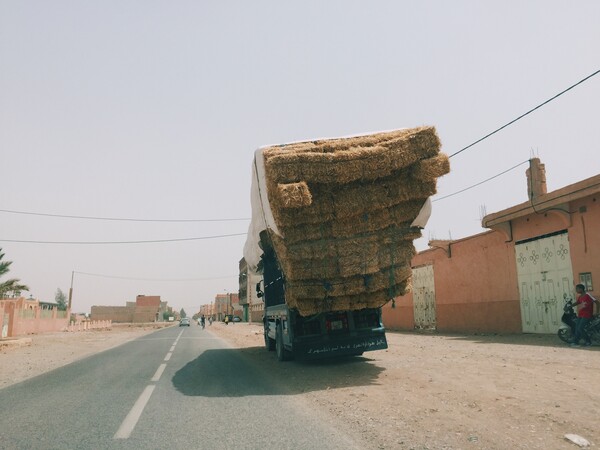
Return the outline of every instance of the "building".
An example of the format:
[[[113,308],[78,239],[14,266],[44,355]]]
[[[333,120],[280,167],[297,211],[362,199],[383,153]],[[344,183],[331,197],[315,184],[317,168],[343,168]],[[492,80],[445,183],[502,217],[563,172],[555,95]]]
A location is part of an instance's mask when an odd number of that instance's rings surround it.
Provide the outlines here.
[[[20,298],[0,299],[0,338],[4,338],[30,334],[35,334],[49,332],[61,331],[65,329],[69,322],[69,311],[64,311],[58,310],[58,305],[53,302],[46,302],[31,298],[18,297]]]
[[[242,320],[252,322],[261,322],[264,314],[264,299],[257,297],[256,286],[262,279],[261,275],[256,275],[249,272],[244,258],[242,258],[239,263],[239,292],[240,304],[243,308],[243,313]]]
[[[215,298],[213,310],[213,318],[218,321],[223,321],[226,315],[234,315],[242,317],[243,311],[243,307],[240,305],[238,293],[225,293],[223,294],[217,294]]]
[[[242,317],[241,317],[243,321],[249,321],[249,304],[248,291],[250,290],[248,284],[248,273],[247,264],[244,257],[239,262],[239,287],[238,291],[239,301],[240,306],[243,308]]]
[[[415,255],[411,262],[413,270],[413,291],[385,305],[383,309],[383,320],[386,327],[393,329],[431,328],[448,332],[555,333],[559,327],[564,301],[575,297],[574,284],[585,283],[589,292],[596,297],[600,297],[600,235],[597,231],[600,227],[600,174],[549,193],[546,189],[545,166],[535,157],[526,173],[528,201],[484,217],[481,224],[489,231],[462,239],[430,242],[430,248]]]
[[[137,295],[135,302],[126,302],[126,306],[92,306],[91,311],[91,320],[110,320],[116,323],[139,323],[160,322],[164,321],[164,312],[171,312],[171,308],[167,306],[167,302],[162,302],[160,296],[153,296]]]

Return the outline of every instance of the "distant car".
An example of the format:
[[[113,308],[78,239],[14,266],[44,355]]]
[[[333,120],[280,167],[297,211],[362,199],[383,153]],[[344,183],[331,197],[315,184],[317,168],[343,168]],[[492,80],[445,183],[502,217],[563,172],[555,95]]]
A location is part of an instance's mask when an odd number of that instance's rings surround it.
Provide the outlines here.
[[[234,316],[232,320],[234,322],[240,322],[242,321],[240,317],[238,316]]]
[[[179,326],[190,326],[190,319],[186,317],[187,318],[182,318],[180,321]]]

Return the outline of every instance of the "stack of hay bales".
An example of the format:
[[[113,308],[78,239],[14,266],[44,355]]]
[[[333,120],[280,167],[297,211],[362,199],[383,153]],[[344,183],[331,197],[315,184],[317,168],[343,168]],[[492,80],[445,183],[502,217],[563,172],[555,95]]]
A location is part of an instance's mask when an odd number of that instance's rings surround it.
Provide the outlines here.
[[[381,306],[394,297],[405,294],[410,288],[411,269],[410,262],[415,252],[412,241],[421,236],[420,228],[411,225],[429,196],[436,193],[436,178],[449,172],[449,158],[440,152],[440,141],[433,127],[421,127],[348,138],[321,140],[263,148],[264,166],[268,200],[279,234],[270,233],[270,238],[285,278],[286,300],[290,308],[296,308],[303,316],[324,311],[350,310]]]

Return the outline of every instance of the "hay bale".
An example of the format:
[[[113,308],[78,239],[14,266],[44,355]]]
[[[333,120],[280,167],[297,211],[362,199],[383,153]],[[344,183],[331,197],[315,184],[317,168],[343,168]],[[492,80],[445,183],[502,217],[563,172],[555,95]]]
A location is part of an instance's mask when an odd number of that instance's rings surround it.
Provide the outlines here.
[[[298,224],[309,223],[319,223],[335,221],[359,216],[392,207],[401,203],[417,199],[426,198],[436,193],[436,181],[410,183],[413,180],[399,179],[386,179],[379,183],[357,184],[335,187],[322,185],[310,187],[313,199],[311,206],[300,210],[290,209],[283,209],[273,210],[273,215],[278,227],[294,226]]]
[[[306,182],[302,181],[297,183],[277,184],[277,194],[274,198],[274,206],[277,210],[277,207],[282,208],[298,208],[311,205],[312,201],[312,196]]]
[[[348,277],[355,275],[367,275],[376,273],[383,267],[387,267],[400,262],[410,261],[415,252],[412,241],[403,241],[399,244],[382,247],[374,246],[355,248],[356,252],[343,252],[346,254],[318,259],[300,258],[289,255],[281,260],[281,267],[287,278],[294,280],[329,280]]]
[[[344,296],[350,296],[361,295],[387,289],[409,279],[412,273],[409,259],[408,263],[397,266],[386,267],[373,274],[359,275],[343,278],[339,278],[324,280],[320,279],[314,280],[291,280],[286,277],[286,301],[288,294],[298,299],[309,298],[332,298]]]
[[[291,226],[286,225],[281,227],[280,231],[288,246],[298,242],[356,236],[379,231],[394,226],[404,234],[403,239],[413,240],[421,237],[420,228],[411,227],[412,218],[416,217],[420,211],[426,199],[419,199],[400,203],[391,207],[378,210],[373,210],[356,216],[317,223],[297,223]]]
[[[324,312],[355,310],[366,308],[378,308],[380,307],[395,297],[403,295],[410,291],[410,280],[406,280],[387,288],[366,294],[362,294],[332,298],[308,298],[296,299],[293,294],[287,299],[289,306],[297,309],[301,315],[306,316]]]
[[[286,280],[286,302],[305,316],[319,312],[380,307],[395,296],[402,295],[410,289],[411,260],[415,253],[412,241],[421,235],[420,229],[411,225],[428,197],[436,193],[437,177],[449,172],[449,161],[446,155],[439,153],[440,142],[433,126],[348,138],[311,141],[263,149],[264,170],[268,201],[280,235],[271,234],[268,245],[273,247]]]
[[[330,183],[343,184],[358,180],[372,180],[387,176],[424,158],[433,156],[439,152],[440,141],[433,127],[422,127],[414,129],[385,133],[372,134],[367,140],[361,137],[336,139],[324,141],[315,141],[311,147],[300,144],[297,148],[293,145],[272,147],[264,150],[265,166],[269,178],[275,183],[285,183],[303,181],[311,183]]]

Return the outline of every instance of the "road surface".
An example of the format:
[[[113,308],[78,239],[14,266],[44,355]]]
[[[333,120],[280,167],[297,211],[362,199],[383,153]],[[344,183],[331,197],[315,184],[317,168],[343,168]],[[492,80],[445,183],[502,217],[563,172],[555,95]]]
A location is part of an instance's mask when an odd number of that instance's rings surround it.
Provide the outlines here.
[[[277,382],[277,374],[263,370],[253,361],[206,329],[193,325],[189,327],[173,327],[162,330],[31,379],[0,390],[0,447],[4,449],[164,449],[168,448],[225,449],[313,449],[317,448],[348,449],[364,447],[314,409],[311,405]]]

